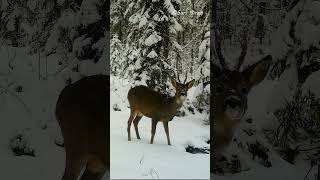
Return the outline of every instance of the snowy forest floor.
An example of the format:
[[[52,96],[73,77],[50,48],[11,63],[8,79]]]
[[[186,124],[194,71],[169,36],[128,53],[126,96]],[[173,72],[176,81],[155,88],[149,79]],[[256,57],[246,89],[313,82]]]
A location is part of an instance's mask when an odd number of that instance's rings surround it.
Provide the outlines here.
[[[155,137],[154,144],[150,145],[151,131],[151,119],[143,117],[139,124],[139,129],[141,140],[137,139],[132,125],[131,134],[132,142],[127,141],[127,123],[130,112],[127,100],[127,93],[130,88],[130,86],[126,80],[121,80],[111,76],[111,102],[110,106],[111,116],[110,128],[111,132],[110,140],[111,154],[110,152],[111,162],[111,170],[110,179],[123,179],[127,178],[134,179],[209,179],[210,154],[193,154],[186,152],[186,146],[191,145],[198,147],[205,147],[209,148],[209,145],[205,143],[208,138],[210,133],[209,126],[203,124],[204,114],[188,115],[184,117],[176,117],[169,123],[170,137],[172,146],[168,146],[165,133],[163,128],[162,123],[158,123]],[[116,104],[121,111],[115,111],[112,107]]]
[[[35,67],[36,67],[38,57],[29,55],[26,48],[15,48],[2,46],[0,49],[0,57],[2,58],[0,62],[0,87],[0,113],[1,117],[0,136],[0,158],[1,162],[0,169],[0,179],[9,180],[33,179],[60,180],[63,174],[65,163],[65,156],[64,149],[56,145],[55,142],[62,143],[61,133],[57,122],[54,115],[55,105],[59,94],[65,84],[64,78],[69,72],[62,72],[56,76],[52,76],[47,79],[38,80],[38,74]],[[10,146],[13,139],[19,135],[23,135],[21,141],[16,141],[15,146],[27,149],[32,149],[34,152],[34,157],[30,156],[16,156],[13,152]],[[48,63],[48,73],[53,74],[59,70],[58,62],[59,58],[54,54],[47,57]],[[8,71],[9,58],[14,66],[14,70]],[[19,94],[14,90],[17,86],[21,86],[22,90]],[[43,64],[44,57],[41,57],[41,64]],[[108,179],[108,173],[103,178]]]

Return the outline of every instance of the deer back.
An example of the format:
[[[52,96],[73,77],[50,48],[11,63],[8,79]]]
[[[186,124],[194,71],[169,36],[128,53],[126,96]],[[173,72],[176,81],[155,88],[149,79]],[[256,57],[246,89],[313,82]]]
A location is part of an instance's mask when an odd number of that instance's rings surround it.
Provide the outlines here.
[[[108,116],[109,104],[109,76],[103,75],[97,75],[86,77],[65,87],[59,96],[56,107],[56,116],[59,123],[64,140],[66,151],[70,151],[81,154],[84,156],[99,156],[99,158],[104,160],[109,168],[109,125],[108,121],[109,115]]]
[[[175,102],[175,97],[169,97],[164,94],[154,91],[151,89],[145,86],[137,86],[129,90],[128,94],[128,98],[130,106],[131,109],[151,118],[155,118],[159,120],[166,119],[170,119],[168,118],[173,117],[176,112],[182,105]]]

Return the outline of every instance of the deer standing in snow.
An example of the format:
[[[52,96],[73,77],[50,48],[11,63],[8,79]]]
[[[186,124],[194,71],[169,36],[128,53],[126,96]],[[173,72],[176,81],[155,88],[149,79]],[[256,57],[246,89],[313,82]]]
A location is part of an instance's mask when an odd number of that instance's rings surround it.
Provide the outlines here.
[[[169,134],[169,129],[168,124],[173,118],[178,110],[182,107],[183,103],[187,97],[187,92],[193,85],[195,80],[191,80],[190,82],[186,83],[187,75],[184,83],[178,82],[171,78],[171,82],[174,87],[176,91],[175,96],[168,98],[164,94],[155,91],[145,86],[137,86],[130,89],[128,93],[128,99],[130,106],[131,112],[129,117],[127,130],[128,134],[128,141],[131,141],[130,129],[133,121],[137,139],[140,139],[140,137],[138,129],[138,125],[142,117],[145,116],[151,118],[152,122],[151,133],[151,139],[150,144],[153,144],[157,124],[160,120],[163,124],[164,128],[167,138],[168,145],[171,145]]]

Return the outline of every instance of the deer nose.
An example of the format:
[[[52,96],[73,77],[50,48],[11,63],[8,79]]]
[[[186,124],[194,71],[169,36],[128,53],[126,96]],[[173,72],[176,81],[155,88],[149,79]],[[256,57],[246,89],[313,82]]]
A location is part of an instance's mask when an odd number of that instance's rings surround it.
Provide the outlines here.
[[[181,96],[187,96],[187,92],[181,92]]]

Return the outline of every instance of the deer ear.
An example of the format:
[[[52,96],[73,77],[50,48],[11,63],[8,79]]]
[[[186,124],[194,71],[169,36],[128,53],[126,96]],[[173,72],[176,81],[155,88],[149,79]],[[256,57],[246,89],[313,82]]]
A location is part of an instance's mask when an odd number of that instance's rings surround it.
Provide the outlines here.
[[[192,87],[195,81],[194,79],[192,80],[186,84],[189,90],[191,87]]]
[[[173,79],[171,79],[171,82],[174,87],[178,86],[177,85],[175,80]]]
[[[271,55],[267,55],[261,60],[256,63],[243,71],[242,74],[245,79],[246,82],[250,84],[248,85],[251,87],[256,85],[260,83],[265,77],[266,76],[270,66],[271,65],[272,57]]]

